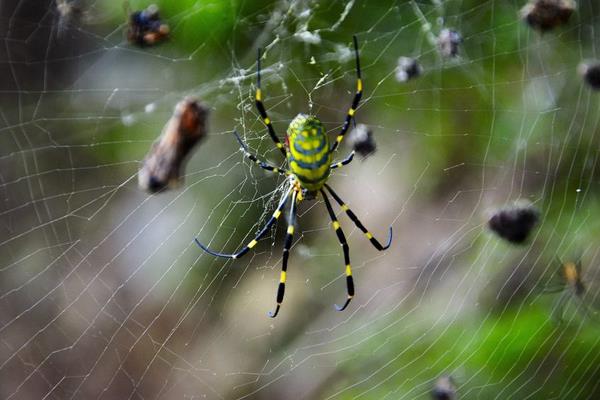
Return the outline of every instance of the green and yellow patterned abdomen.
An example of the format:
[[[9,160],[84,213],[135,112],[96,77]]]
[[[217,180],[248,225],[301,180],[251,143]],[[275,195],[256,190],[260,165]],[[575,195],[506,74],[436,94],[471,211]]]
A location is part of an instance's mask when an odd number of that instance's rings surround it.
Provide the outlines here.
[[[322,188],[329,176],[332,158],[329,147],[329,141],[322,124],[319,119],[314,116],[303,114],[298,114],[292,121],[289,126],[287,131],[289,147],[287,153],[287,157],[291,171],[298,179],[302,187],[311,192],[317,191]]]

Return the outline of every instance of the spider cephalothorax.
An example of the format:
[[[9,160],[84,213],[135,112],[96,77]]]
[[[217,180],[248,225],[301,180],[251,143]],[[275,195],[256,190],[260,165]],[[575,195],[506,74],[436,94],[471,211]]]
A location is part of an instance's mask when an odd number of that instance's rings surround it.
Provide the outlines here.
[[[337,306],[338,311],[344,310],[354,295],[354,286],[350,261],[348,244],[328,197],[327,191],[341,208],[370,241],[377,250],[381,251],[390,247],[392,236],[391,226],[387,244],[383,247],[364,226],[350,209],[327,183],[331,170],[341,167],[353,161],[354,151],[341,162],[332,163],[333,154],[344,137],[354,116],[362,95],[362,85],[357,40],[354,36],[357,78],[357,89],[341,130],[334,143],[330,145],[328,137],[321,122],[317,117],[301,113],[294,118],[288,127],[286,141],[287,146],[282,143],[276,134],[262,101],[260,74],[260,65],[261,53],[259,48],[257,73],[256,106],[273,142],[287,160],[289,165],[289,170],[275,167],[253,155],[238,134],[234,131],[236,137],[247,157],[263,169],[289,177],[290,186],[283,196],[273,215],[253,240],[236,253],[229,254],[214,252],[196,239],[196,243],[205,251],[215,256],[237,259],[244,255],[257,244],[281,215],[289,198],[290,204],[288,226],[284,243],[280,281],[277,294],[277,305],[274,312],[270,312],[268,316],[275,317],[278,313],[284,296],[289,253],[292,243],[295,226],[297,204],[304,199],[314,199],[321,194],[344,254],[347,295],[346,301],[341,307]]]

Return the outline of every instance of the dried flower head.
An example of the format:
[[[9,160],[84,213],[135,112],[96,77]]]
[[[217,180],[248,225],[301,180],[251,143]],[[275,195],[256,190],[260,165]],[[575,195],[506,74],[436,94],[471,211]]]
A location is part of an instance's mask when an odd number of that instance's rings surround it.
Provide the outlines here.
[[[541,32],[545,32],[567,23],[575,8],[575,3],[571,0],[531,0],[520,11],[521,17],[530,27]]]
[[[600,90],[600,63],[596,61],[592,62],[580,63],[578,70],[580,74],[583,78],[585,83],[593,89],[596,90]]]
[[[433,400],[454,400],[456,397],[456,388],[452,378],[449,376],[440,376],[437,380],[431,393]]]
[[[539,221],[539,212],[534,206],[529,203],[521,203],[512,207],[501,209],[495,212],[488,222],[489,228],[501,237],[512,243],[523,243],[527,238],[532,230]]]
[[[448,29],[443,29],[440,33],[437,39],[438,48],[440,52],[443,57],[456,57],[458,54],[459,46],[462,42],[462,38],[460,34],[454,30]]]
[[[348,136],[348,141],[352,146],[355,152],[359,154],[364,158],[376,151],[376,143],[373,137],[373,132],[366,125],[362,124],[358,124],[350,133]]]
[[[70,1],[66,0],[56,0],[56,9],[58,13],[58,35],[60,36],[71,26],[80,22],[88,17],[82,6],[78,0],[74,0]]]
[[[398,60],[398,64],[396,68],[396,79],[400,82],[406,82],[411,79],[415,78],[421,75],[422,71],[422,68],[416,59],[402,56]]]
[[[168,122],[159,138],[155,142],[145,159],[143,165],[138,174],[139,187],[153,194],[168,187],[176,187],[182,179],[180,172],[188,155],[201,139],[206,135],[208,110],[205,106],[193,98],[186,98],[176,105],[173,115]]]

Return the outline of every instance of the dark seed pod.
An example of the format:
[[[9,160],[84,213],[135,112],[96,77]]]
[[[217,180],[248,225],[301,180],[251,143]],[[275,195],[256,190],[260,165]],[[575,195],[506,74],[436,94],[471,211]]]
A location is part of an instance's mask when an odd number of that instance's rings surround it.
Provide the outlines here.
[[[141,47],[153,45],[167,38],[170,32],[169,26],[161,21],[158,7],[152,3],[145,10],[130,12],[129,15],[129,26],[127,34],[128,41]]]
[[[397,81],[402,82],[406,82],[421,75],[422,71],[422,68],[416,59],[408,57],[403,57],[398,58],[398,64],[396,68],[396,74],[395,74]]]
[[[498,210],[488,221],[489,228],[501,237],[512,243],[523,243],[527,238],[532,230],[539,221],[539,212],[535,207],[530,204],[522,204],[507,208]]]
[[[456,399],[456,388],[452,379],[450,376],[440,376],[437,380],[431,393],[433,400],[452,400]]]
[[[350,133],[348,136],[348,140],[353,147],[354,151],[361,155],[363,158],[374,153],[376,150],[376,143],[373,137],[373,132],[366,125],[362,124],[358,124]]]
[[[456,57],[458,54],[459,46],[462,42],[462,38],[460,34],[454,30],[448,29],[443,29],[440,33],[437,39],[438,48],[440,52],[443,57]]]
[[[559,26],[567,23],[575,9],[575,3],[571,0],[529,0],[531,1],[520,10],[521,17],[530,27],[543,33]]]
[[[88,14],[84,10],[82,4],[77,0],[67,1],[69,0],[56,0],[56,8],[59,17],[57,33],[59,37],[63,35],[67,29],[80,23],[89,18]]]
[[[154,144],[146,157],[138,174],[138,180],[140,188],[148,192],[153,193],[160,191],[168,187],[172,188],[177,186],[182,180],[180,172],[189,153],[206,134],[208,109],[194,98],[186,98],[176,105],[173,115],[163,130],[163,132]]]
[[[593,89],[596,90],[600,90],[600,63],[596,62],[591,62],[589,63],[584,63],[580,64],[578,70],[583,78],[585,83]]]

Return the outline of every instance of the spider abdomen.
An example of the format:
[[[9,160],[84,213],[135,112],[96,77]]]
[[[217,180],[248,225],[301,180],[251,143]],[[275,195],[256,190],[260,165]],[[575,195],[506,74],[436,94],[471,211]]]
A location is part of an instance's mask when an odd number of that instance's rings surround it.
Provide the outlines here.
[[[301,186],[311,192],[317,191],[322,188],[329,176],[332,158],[330,150],[329,141],[322,124],[319,119],[314,116],[303,114],[298,114],[292,121],[289,126],[287,131],[288,139],[287,157],[292,174],[297,178]]]

